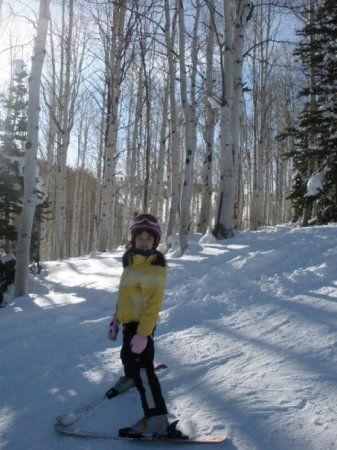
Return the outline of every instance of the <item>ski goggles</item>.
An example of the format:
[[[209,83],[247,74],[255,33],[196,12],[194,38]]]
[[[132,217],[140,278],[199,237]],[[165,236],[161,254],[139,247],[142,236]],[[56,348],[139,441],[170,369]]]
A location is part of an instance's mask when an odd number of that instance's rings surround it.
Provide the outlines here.
[[[152,216],[144,214],[136,218],[136,219],[133,225],[140,226],[144,224],[155,226],[155,227],[159,225],[158,221]]]

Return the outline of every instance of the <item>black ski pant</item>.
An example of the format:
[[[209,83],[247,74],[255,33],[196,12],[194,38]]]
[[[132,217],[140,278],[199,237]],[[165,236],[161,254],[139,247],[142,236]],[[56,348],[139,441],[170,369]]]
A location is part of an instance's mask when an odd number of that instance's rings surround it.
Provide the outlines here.
[[[130,343],[132,338],[137,332],[138,322],[132,322],[123,325],[123,343],[120,356],[124,367],[126,377],[134,379],[135,385],[140,394],[142,406],[144,411],[144,416],[149,417],[158,415],[167,414],[167,410],[165,401],[162,395],[160,383],[154,370],[154,346],[153,337],[149,335],[147,342],[147,346],[141,354],[136,354],[132,352]]]

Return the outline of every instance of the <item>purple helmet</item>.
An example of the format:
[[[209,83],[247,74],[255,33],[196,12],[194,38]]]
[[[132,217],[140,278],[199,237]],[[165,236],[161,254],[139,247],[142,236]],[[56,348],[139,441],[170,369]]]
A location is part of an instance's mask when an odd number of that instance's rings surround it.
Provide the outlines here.
[[[162,233],[160,225],[156,217],[150,214],[143,213],[138,215],[135,219],[130,229],[131,233],[131,242],[134,247],[135,242],[135,238],[137,234],[142,233],[140,232],[145,231],[152,235],[155,239],[154,246],[154,250],[158,246]]]

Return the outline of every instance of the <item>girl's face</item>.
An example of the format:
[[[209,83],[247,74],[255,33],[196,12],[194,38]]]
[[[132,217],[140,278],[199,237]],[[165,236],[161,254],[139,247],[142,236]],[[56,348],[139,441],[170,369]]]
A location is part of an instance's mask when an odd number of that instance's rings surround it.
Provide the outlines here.
[[[152,250],[154,245],[155,239],[153,236],[145,231],[143,231],[135,237],[135,247],[138,249],[143,249]]]

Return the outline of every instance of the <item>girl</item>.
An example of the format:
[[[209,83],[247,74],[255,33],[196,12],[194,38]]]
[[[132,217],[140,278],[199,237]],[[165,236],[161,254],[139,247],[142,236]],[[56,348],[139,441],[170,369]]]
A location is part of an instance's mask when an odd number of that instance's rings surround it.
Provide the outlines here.
[[[166,278],[166,264],[165,257],[157,249],[161,236],[161,228],[156,218],[149,214],[140,214],[135,219],[131,227],[131,248],[124,253],[123,260],[123,271],[120,283],[116,308],[110,323],[108,335],[111,340],[116,340],[120,324],[123,330],[123,342],[121,352],[121,357],[126,376],[133,380],[140,394],[144,417],[133,425],[119,430],[119,435],[123,437],[146,434],[156,434],[165,435],[169,432],[168,428],[167,409],[161,390],[159,381],[154,371],[154,347],[153,336],[162,303]]]

